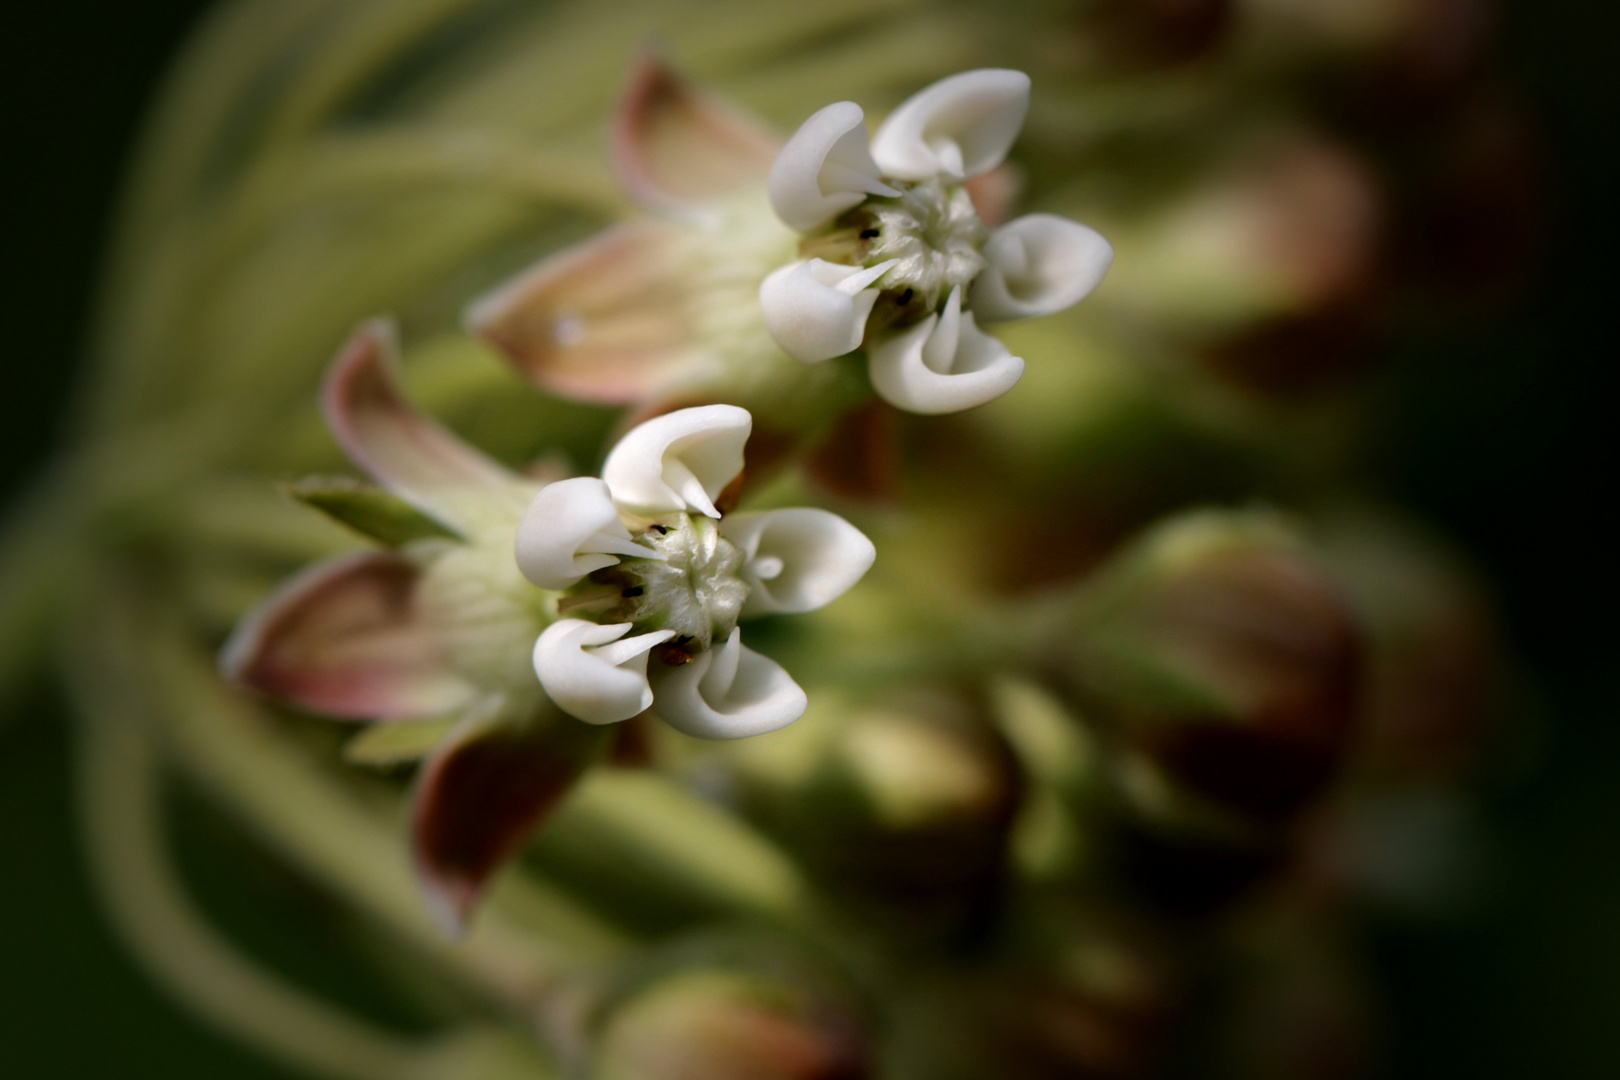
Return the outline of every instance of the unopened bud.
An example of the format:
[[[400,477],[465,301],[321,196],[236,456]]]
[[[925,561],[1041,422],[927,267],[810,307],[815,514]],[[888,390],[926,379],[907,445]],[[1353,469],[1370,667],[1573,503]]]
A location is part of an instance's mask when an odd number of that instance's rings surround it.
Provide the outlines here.
[[[1115,1078],[1155,1075],[1174,988],[1165,958],[1146,935],[1090,910],[1027,910],[1010,940],[1004,941],[993,964],[967,979],[938,986],[919,1033],[904,1032],[901,1038],[920,1045],[913,1055],[927,1062],[925,1076],[995,1077],[999,1080],[1057,1080],[1070,1077]],[[949,1062],[927,1061],[930,1052]]]
[[[1381,778],[1451,778],[1474,759],[1495,706],[1501,647],[1486,599],[1463,561],[1436,538],[1399,519],[1364,508],[1331,514],[1320,531],[1323,555],[1346,587],[1366,628],[1369,646],[1365,718],[1357,748],[1357,769]]]
[[[860,1080],[872,1074],[866,1041],[855,1016],[816,988],[776,973],[764,974],[719,963],[686,967],[654,977],[613,1002],[599,1021],[591,1059],[590,1080]]]
[[[903,914],[908,927],[937,926],[929,914],[952,926],[978,908],[997,882],[1022,788],[1020,772],[1004,740],[989,724],[973,695],[951,690],[912,690],[853,705],[830,698],[794,736],[737,748],[736,777],[747,811],[790,846],[831,887],[861,906]]]
[[[1256,823],[1285,821],[1322,790],[1337,768],[1351,732],[1361,677],[1361,636],[1346,599],[1278,517],[1267,513],[1196,512],[1171,521],[1143,538],[1101,573],[1082,605],[1067,674],[1079,698],[1144,757],[1172,789]]]

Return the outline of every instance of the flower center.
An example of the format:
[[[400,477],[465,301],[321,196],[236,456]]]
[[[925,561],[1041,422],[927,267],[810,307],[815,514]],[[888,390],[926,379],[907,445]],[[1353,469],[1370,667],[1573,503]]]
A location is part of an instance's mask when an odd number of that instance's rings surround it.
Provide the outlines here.
[[[931,180],[904,188],[900,199],[870,200],[867,206],[878,235],[871,237],[863,265],[871,266],[890,259],[900,260],[882,279],[885,292],[902,293],[909,288],[919,295],[927,308],[932,309],[949,289],[970,283],[987,265],[979,249],[989,235],[964,188]]]
[[[673,643],[695,653],[708,648],[713,640],[726,638],[735,626],[750,585],[739,576],[743,554],[719,533],[718,523],[708,518],[681,514],[662,519],[635,539],[665,555],[663,560],[631,559],[591,575],[591,581],[617,590],[617,600],[609,607],[591,611],[588,616],[604,622],[634,622],[637,634],[665,628],[676,632]]]

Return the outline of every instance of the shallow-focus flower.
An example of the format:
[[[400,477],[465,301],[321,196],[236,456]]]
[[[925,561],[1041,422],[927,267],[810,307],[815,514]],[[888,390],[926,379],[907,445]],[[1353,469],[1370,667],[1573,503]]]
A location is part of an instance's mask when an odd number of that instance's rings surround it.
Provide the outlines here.
[[[810,364],[865,347],[875,390],[892,405],[918,413],[948,413],[971,407],[1005,393],[1022,374],[1023,361],[977,328],[977,323],[1053,314],[1077,302],[1097,287],[1113,256],[1110,246],[1093,229],[1049,214],[1028,215],[991,230],[983,223],[965,184],[1000,165],[1021,128],[1028,102],[1029,78],[1019,71],[984,69],[947,77],[913,96],[891,113],[868,145],[863,112],[854,102],[833,103],[809,117],[773,163],[769,184],[770,201],[780,220],[804,234],[799,251],[809,257],[771,273],[759,291],[767,327],[785,351]]]
[[[979,329],[980,322],[1037,317],[1067,308],[1096,288],[1113,255],[1107,241],[1083,225],[1047,214],[1024,216],[993,229],[1007,185],[988,184],[1021,128],[1030,93],[1028,76],[1009,70],[974,70],[939,81],[899,106],[869,143],[860,106],[838,102],[813,114],[784,145],[764,127],[687,83],[651,55],[642,56],[611,128],[615,171],[627,195],[653,215],[625,223],[531,268],[469,308],[468,327],[501,349],[543,389],[613,405],[725,400],[772,410],[771,424],[797,431],[825,429],[827,416],[857,404],[861,379],[820,362],[865,352],[876,394],[901,410],[941,414],[971,407],[1003,394],[1021,375],[1024,362]]]
[[[876,552],[864,535],[835,514],[808,508],[730,515],[721,509],[740,474],[752,419],[743,408],[718,405],[683,409],[648,421],[631,430],[608,455],[601,479],[582,477],[551,484],[536,495],[516,530],[517,563],[528,580],[547,589],[577,589],[558,609],[568,614],[541,633],[532,654],[539,681],[562,708],[590,724],[621,721],[650,708],[674,727],[702,738],[734,738],[775,730],[803,715],[805,693],[779,665],[742,645],[736,621],[746,615],[808,611],[828,603],[853,585],[871,564]]]
[[[382,489],[319,480],[294,487],[292,493],[384,547],[341,557],[296,577],[243,621],[222,652],[222,668],[231,679],[323,715],[379,723],[350,749],[355,759],[394,762],[426,757],[417,784],[413,821],[416,858],[431,899],[447,924],[460,924],[486,881],[591,761],[601,742],[598,725],[631,718],[651,707],[680,730],[705,738],[733,738],[774,730],[800,717],[807,703],[803,691],[777,664],[742,646],[735,622],[743,615],[812,610],[838,597],[863,575],[875,556],[871,543],[843,518],[811,508],[725,516],[751,425],[748,412],[731,406],[693,408],[659,417],[632,429],[607,457],[603,476],[546,480],[510,472],[410,407],[396,385],[394,329],[381,320],[364,326],[340,353],[326,380],[323,403],[328,424],[345,451]]]

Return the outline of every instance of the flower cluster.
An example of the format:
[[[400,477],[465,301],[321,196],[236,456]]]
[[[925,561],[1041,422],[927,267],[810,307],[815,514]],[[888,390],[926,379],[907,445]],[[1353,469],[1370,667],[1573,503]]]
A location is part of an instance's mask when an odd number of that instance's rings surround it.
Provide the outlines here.
[[[322,397],[327,423],[346,452],[381,488],[325,481],[295,487],[292,493],[380,545],[314,567],[290,581],[241,623],[221,654],[222,669],[234,681],[328,717],[375,722],[389,761],[427,757],[418,780],[414,820],[416,860],[446,926],[460,925],[485,882],[589,763],[598,743],[576,720],[601,726],[649,712],[697,738],[734,739],[780,729],[805,713],[807,695],[781,666],[741,644],[737,621],[750,615],[807,612],[837,599],[863,576],[876,556],[871,541],[840,517],[813,507],[731,514],[752,421],[745,409],[722,405],[688,408],[649,420],[630,430],[608,454],[602,477],[536,477],[507,470],[408,405],[395,376],[397,345],[392,324],[379,320],[360,328],[332,365]]]
[[[1111,263],[1112,249],[1098,233],[1083,225],[1049,214],[1027,214],[990,231],[982,222],[966,184],[1000,166],[1021,128],[1028,105],[1030,79],[1021,72],[984,68],[943,79],[903,102],[868,141],[862,108],[847,100],[824,107],[805,121],[776,158],[767,183],[771,205],[782,222],[801,232],[800,259],[769,274],[758,293],[767,329],[783,350],[803,362],[814,363],[866,349],[872,385],[885,400],[906,411],[929,414],[956,412],[988,401],[1008,391],[1023,373],[1023,362],[977,324],[1053,314],[1079,301],[1095,288]]]
[[[569,713],[592,724],[622,721],[649,709],[687,734],[705,738],[736,738],[776,730],[804,714],[806,695],[779,665],[742,645],[737,620],[748,615],[810,611],[840,596],[864,575],[876,556],[871,541],[840,517],[822,510],[801,507],[750,514],[723,514],[719,506],[741,473],[751,419],[743,408],[716,405],[684,409],[645,422],[626,435],[608,455],[601,479],[583,477],[555,482],[538,492],[516,530],[516,562],[528,580],[545,589],[585,588],[558,607],[570,615],[549,625],[534,645],[534,669],[549,696]],[[659,658],[648,675],[648,654],[656,648]]]
[[[771,409],[773,427],[814,433],[849,405],[832,359],[865,351],[872,390],[892,405],[912,413],[946,414],[990,401],[1016,384],[1024,364],[979,325],[1058,313],[1091,293],[1111,265],[1112,247],[1093,229],[1051,214],[1031,214],[1000,224],[1014,184],[1003,161],[1024,122],[1031,81],[1018,71],[988,69],[960,73],[922,90],[889,115],[869,145],[861,106],[841,101],[814,113],[785,144],[765,126],[687,82],[650,53],[641,57],[611,127],[612,161],[625,196],[648,212],[531,267],[468,308],[467,327],[503,352],[541,387],[560,396],[658,410],[675,401],[753,401]]]

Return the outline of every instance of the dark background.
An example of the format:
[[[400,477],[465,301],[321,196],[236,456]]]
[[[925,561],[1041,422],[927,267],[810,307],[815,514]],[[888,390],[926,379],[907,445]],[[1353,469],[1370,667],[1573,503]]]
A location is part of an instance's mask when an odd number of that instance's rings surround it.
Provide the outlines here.
[[[1519,297],[1424,347],[1423,363],[1388,364],[1380,377],[1387,400],[1379,473],[1386,488],[1458,537],[1492,579],[1513,647],[1527,669],[1525,701],[1536,735],[1529,764],[1486,787],[1484,804],[1495,858],[1483,904],[1452,925],[1389,925],[1374,930],[1374,955],[1392,1013],[1390,1076],[1608,1078],[1620,1075],[1620,717],[1613,701],[1620,645],[1615,629],[1614,534],[1598,521],[1615,488],[1606,435],[1616,424],[1608,373],[1615,364],[1620,185],[1614,138],[1620,126],[1616,6],[1596,0],[1518,0],[1502,5],[1498,58],[1529,111],[1546,155],[1552,236],[1539,273]],[[0,328],[0,498],[9,503],[50,455],[74,381],[98,262],[139,120],[160,74],[204,4],[198,0],[128,3],[61,1],[8,9],[0,69],[4,85],[4,310]],[[70,798],[69,735],[61,702],[40,684],[0,726],[0,1073],[20,1077],[152,1076],[257,1078],[285,1076],[170,1006],[133,966],[99,919],[78,861]]]

